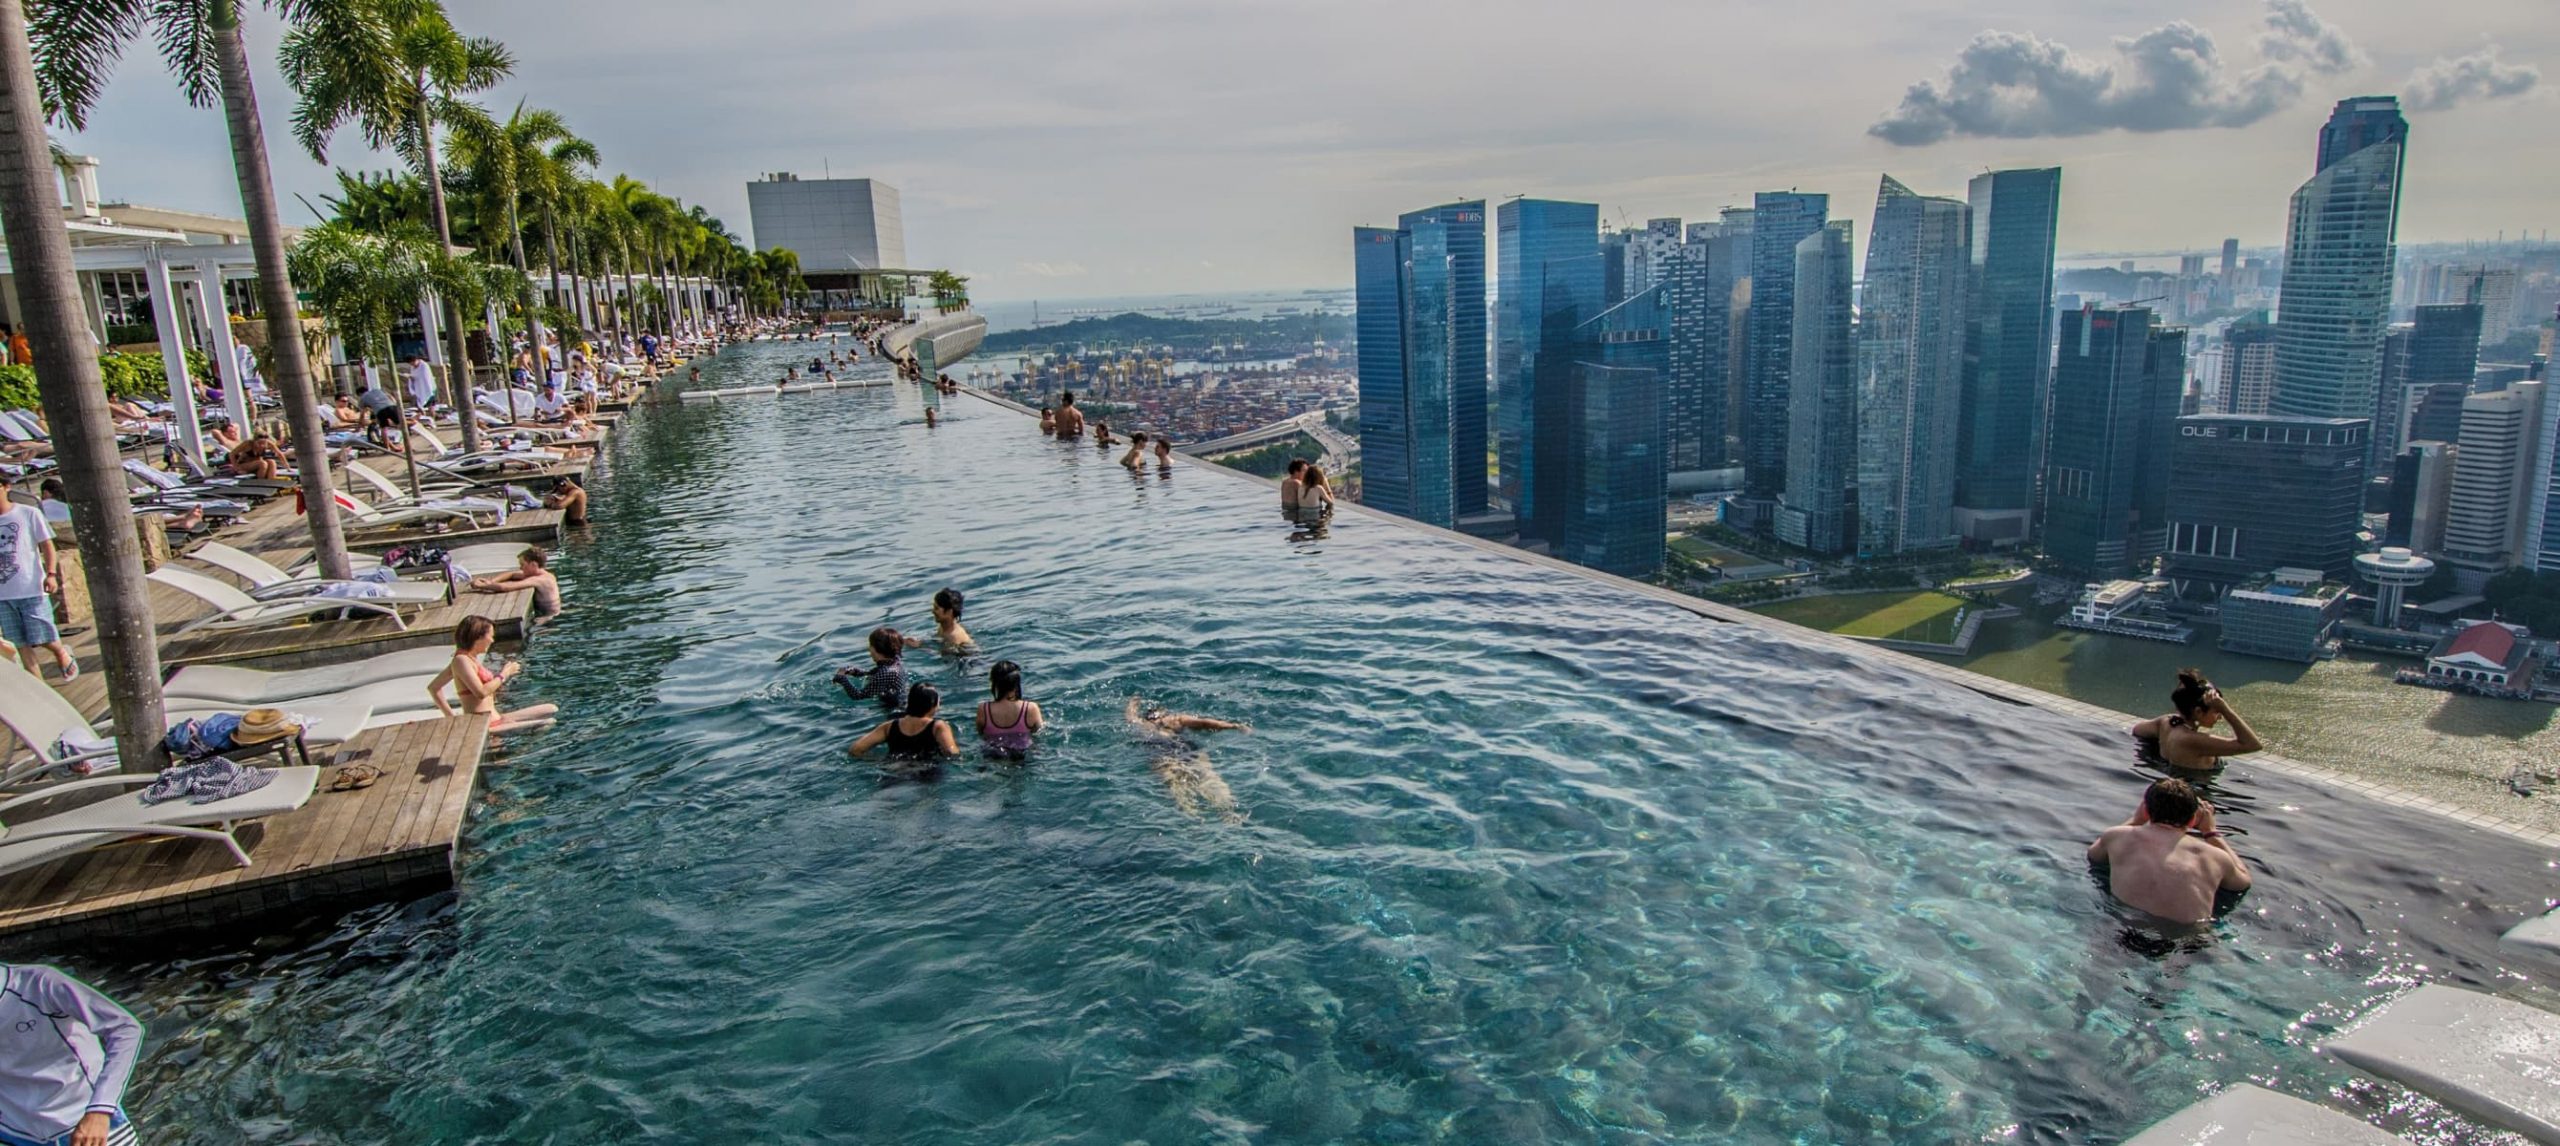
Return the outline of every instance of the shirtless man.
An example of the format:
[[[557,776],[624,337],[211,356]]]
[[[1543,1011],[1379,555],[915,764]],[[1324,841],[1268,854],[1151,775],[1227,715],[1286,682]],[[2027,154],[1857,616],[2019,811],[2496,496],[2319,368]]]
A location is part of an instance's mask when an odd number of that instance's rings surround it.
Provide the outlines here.
[[[1250,725],[1205,717],[1172,713],[1164,709],[1144,707],[1141,698],[1131,697],[1126,706],[1126,718],[1152,750],[1154,771],[1166,784],[1179,811],[1197,820],[1204,804],[1228,824],[1242,823],[1231,791],[1212,766],[1207,755],[1183,734],[1190,732],[1230,730],[1250,733]]]
[[[2208,770],[2220,767],[2223,758],[2259,751],[2264,745],[2245,721],[2198,669],[2184,669],[2179,672],[2179,685],[2171,694],[2173,713],[2132,725],[2129,731],[2139,739],[2150,742],[2158,756],[2176,769]],[[2233,735],[2226,737],[2213,735],[2211,729],[2221,720],[2229,720]]]
[[[2106,829],[2087,851],[2090,860],[2109,864],[2109,889],[2119,901],[2158,917],[2182,923],[2211,921],[2218,891],[2246,891],[2253,883],[2248,869],[2217,828],[2212,810],[2185,781],[2171,778],[2155,782],[2145,793],[2141,804],[2125,824]]]
[[[1083,437],[1085,422],[1082,412],[1075,407],[1075,397],[1072,392],[1062,392],[1055,416],[1055,430],[1059,439],[1071,442],[1079,441]]]

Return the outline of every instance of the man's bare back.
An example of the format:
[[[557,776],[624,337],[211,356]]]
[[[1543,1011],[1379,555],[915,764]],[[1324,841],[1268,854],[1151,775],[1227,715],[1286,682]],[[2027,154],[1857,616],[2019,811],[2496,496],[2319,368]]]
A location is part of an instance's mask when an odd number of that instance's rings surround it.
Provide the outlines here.
[[[2193,809],[2186,822],[2166,822],[2174,813],[2165,813],[2155,820],[2152,808],[2163,801],[2150,792],[2129,823],[2106,829],[2089,849],[2089,859],[2108,863],[2110,892],[2121,902],[2162,918],[2179,922],[2205,922],[2213,917],[2218,891],[2245,891],[2252,883],[2245,865],[2224,841],[2215,824],[2211,805],[2202,803],[2182,781],[2165,780],[2154,785],[2154,791],[2175,786],[2166,804]]]

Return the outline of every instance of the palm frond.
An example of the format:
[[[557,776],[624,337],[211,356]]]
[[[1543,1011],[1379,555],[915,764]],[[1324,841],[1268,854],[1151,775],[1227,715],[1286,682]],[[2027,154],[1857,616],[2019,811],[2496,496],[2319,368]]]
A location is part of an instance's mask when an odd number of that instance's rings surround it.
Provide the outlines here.
[[[148,0],[30,0],[26,9],[33,61],[40,100],[49,119],[75,130],[82,129],[126,43],[140,33],[149,14]]]
[[[213,107],[221,98],[218,37],[227,29],[237,30],[237,0],[151,0],[149,18],[163,58],[192,107]],[[227,15],[228,24],[217,21]]]

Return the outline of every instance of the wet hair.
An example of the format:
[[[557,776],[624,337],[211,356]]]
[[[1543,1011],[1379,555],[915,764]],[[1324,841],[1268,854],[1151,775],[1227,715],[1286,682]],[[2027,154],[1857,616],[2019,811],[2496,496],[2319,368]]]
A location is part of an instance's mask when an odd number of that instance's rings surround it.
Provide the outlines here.
[[[948,612],[955,620],[962,615],[965,604],[965,597],[961,590],[945,586],[934,595],[932,602],[936,607]]]
[[[468,616],[456,625],[454,641],[457,650],[468,650],[482,638],[494,634],[494,622],[486,616]]]
[[[940,705],[941,699],[938,689],[928,683],[918,683],[910,686],[906,701],[905,715],[912,718],[923,718],[937,710]]]
[[[2170,695],[2173,711],[2191,723],[2204,707],[2204,699],[2214,688],[2199,668],[2185,668],[2178,671],[2179,684]]]
[[[1149,439],[1146,431],[1134,431],[1130,436],[1130,441],[1133,447],[1143,447]]]
[[[1288,466],[1287,472],[1292,476],[1300,475],[1311,466],[1305,458],[1292,458]]]
[[[1311,462],[1306,468],[1302,476],[1302,484],[1311,487],[1326,487],[1327,480],[1321,468]]]
[[[39,487],[40,494],[43,498],[55,500],[67,500],[67,491],[60,479],[48,477],[42,480]]]
[[[994,700],[1020,700],[1022,695],[1022,674],[1019,665],[1012,661],[1007,660],[998,662],[989,669],[989,688]]]
[[[1047,415],[1053,413],[1052,407],[1048,404],[1044,404],[1039,407],[1040,413]]]
[[[896,661],[902,653],[904,646],[903,637],[896,628],[884,626],[872,631],[868,638],[868,644],[871,651],[887,661]]]
[[[1162,453],[1170,452],[1172,446],[1170,436],[1160,433],[1153,439],[1157,452]]]
[[[538,568],[547,568],[548,553],[537,545],[524,549],[518,556],[520,561],[528,561]]]
[[[2193,788],[2183,779],[2165,778],[2151,785],[2144,794],[2143,804],[2151,822],[2175,826],[2189,824],[2197,816],[2201,800]]]
[[[1060,396],[1059,403],[1060,407],[1071,406],[1075,403],[1075,396],[1072,391],[1061,391]]]

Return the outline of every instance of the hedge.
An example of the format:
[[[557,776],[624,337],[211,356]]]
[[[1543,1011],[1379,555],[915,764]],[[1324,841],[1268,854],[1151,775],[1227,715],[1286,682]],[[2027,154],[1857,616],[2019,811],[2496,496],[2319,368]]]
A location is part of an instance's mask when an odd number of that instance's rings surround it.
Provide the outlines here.
[[[111,397],[167,400],[168,392],[163,359],[159,353],[110,353],[100,356],[99,364],[106,391]],[[33,366],[22,364],[0,365],[0,410],[30,410],[38,408],[38,394]],[[200,351],[190,350],[186,353],[191,377],[210,377],[209,360]]]

